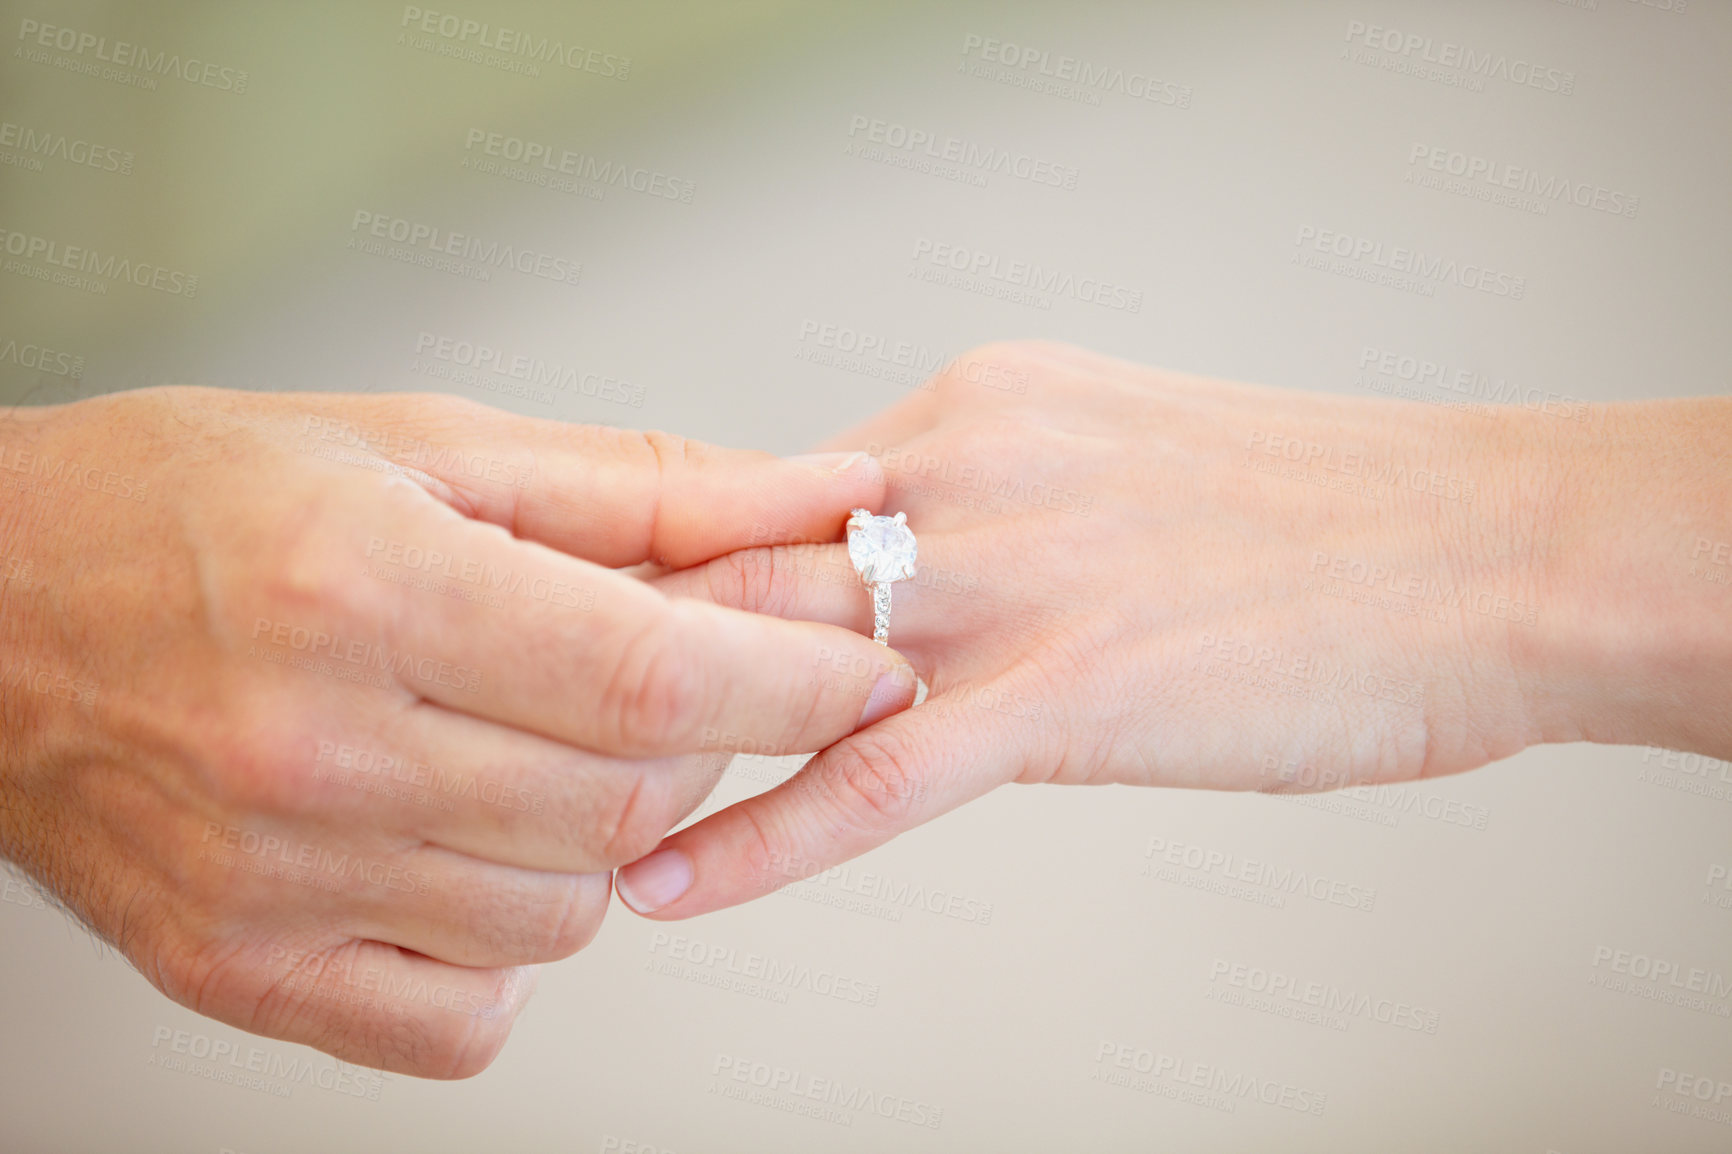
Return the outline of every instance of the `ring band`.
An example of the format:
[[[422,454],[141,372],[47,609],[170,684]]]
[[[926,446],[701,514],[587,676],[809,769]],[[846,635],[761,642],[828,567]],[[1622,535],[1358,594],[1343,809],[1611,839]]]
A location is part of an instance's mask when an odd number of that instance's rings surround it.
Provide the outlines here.
[[[874,640],[887,646],[891,604],[891,587],[889,582],[869,584],[873,599],[874,619]]]

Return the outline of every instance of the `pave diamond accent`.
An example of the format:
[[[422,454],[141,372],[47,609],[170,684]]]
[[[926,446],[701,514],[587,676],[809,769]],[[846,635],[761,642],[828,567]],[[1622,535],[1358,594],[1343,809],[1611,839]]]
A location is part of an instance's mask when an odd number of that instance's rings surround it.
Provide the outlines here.
[[[874,605],[874,639],[882,644],[887,644],[891,603],[891,585],[887,583],[878,583],[871,586]]]

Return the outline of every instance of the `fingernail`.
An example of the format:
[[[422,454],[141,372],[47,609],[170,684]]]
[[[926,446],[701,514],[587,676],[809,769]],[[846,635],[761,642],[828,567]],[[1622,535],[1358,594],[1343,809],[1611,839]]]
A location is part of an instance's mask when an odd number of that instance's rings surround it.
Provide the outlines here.
[[[843,474],[856,467],[863,460],[872,460],[867,453],[859,451],[795,455],[785,459],[838,475]]]
[[[856,729],[869,726],[900,708],[906,698],[910,697],[912,673],[905,668],[891,671],[879,676],[869,697]]]
[[[688,890],[695,875],[691,859],[679,849],[660,849],[646,857],[619,869],[615,875],[615,888],[621,899],[635,911],[641,914],[651,913],[672,903]]]

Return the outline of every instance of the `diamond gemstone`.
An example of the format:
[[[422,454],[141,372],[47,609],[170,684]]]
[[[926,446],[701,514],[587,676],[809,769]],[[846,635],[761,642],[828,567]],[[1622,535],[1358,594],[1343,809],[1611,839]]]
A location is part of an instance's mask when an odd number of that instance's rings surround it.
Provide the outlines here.
[[[863,524],[851,523],[848,532],[848,551],[851,562],[864,579],[871,582],[890,581],[911,578],[915,571],[916,545],[915,537],[905,524],[898,524],[893,517],[873,516],[863,519]]]

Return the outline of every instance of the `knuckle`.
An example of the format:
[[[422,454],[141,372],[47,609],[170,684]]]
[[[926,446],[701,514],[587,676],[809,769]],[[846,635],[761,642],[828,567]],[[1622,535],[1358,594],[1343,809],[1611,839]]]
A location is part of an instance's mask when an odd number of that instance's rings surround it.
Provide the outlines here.
[[[667,806],[646,800],[647,790],[640,787],[632,790],[621,811],[616,814],[609,834],[601,844],[601,860],[604,868],[614,868],[638,860],[654,850],[674,823],[674,815],[666,812]]]
[[[317,1047],[343,1057],[341,1050],[356,1051],[359,1056],[348,1059],[389,1071],[438,1080],[458,1080],[472,1077],[486,1070],[501,1052],[511,1033],[521,1002],[513,980],[517,970],[500,970],[493,989],[485,994],[474,988],[468,995],[488,1012],[466,1013],[437,1008],[414,1014],[390,1014],[384,1022],[338,1022],[334,1028],[364,1034],[337,1047],[322,1044]]]
[[[330,999],[343,975],[370,974],[389,967],[396,949],[353,941],[305,954],[286,938],[281,942],[227,940],[209,945],[198,956],[178,962],[168,983],[148,974],[168,996],[197,1012],[259,1035],[305,1044],[346,1062],[381,1070],[435,1079],[468,1078],[486,1069],[505,1045],[528,988],[524,968],[452,971],[437,1004],[381,990],[359,1005],[345,1006]],[[296,961],[277,962],[278,951],[266,950],[272,943],[283,947]],[[393,976],[409,989],[417,984],[400,974]]]
[[[543,903],[537,900],[533,885],[517,877],[505,882],[476,872],[466,872],[446,878],[437,908],[427,909],[425,934],[439,945],[438,959],[449,964],[472,967],[525,962],[535,943],[545,937]]]
[[[428,1055],[426,1076],[446,1080],[460,1080],[474,1077],[487,1069],[502,1051],[514,1024],[511,1019],[484,1021],[477,1019],[473,1028],[457,1032],[448,1044],[440,1046],[441,1051]]]
[[[643,440],[649,447],[663,466],[675,462],[690,464],[700,463],[704,455],[705,446],[700,442],[660,430],[646,430],[641,435]]]
[[[151,948],[132,951],[130,955],[142,974],[170,1000],[206,1016],[220,1016],[229,1008],[232,990],[239,984],[249,960],[239,943],[213,935],[200,942],[157,942]]]
[[[457,1077],[452,1071],[459,1052],[466,1047],[459,1024],[443,1022],[427,1014],[390,1015],[387,1020],[335,1016],[325,1019],[321,1029],[307,1044],[343,1060],[388,1071],[430,1078]]]
[[[215,723],[200,727],[201,748],[189,751],[188,762],[199,765],[211,799],[226,810],[274,815],[289,815],[306,812],[314,806],[317,794],[311,787],[313,765],[303,763],[298,755],[312,747],[299,721],[238,703],[223,712]],[[227,719],[245,719],[236,724]]]
[[[774,834],[754,805],[741,805],[733,808],[743,826],[743,839],[737,848],[744,877],[750,879],[757,892],[761,894],[770,892],[818,873],[819,864],[790,851],[791,842]]]
[[[1023,467],[1056,453],[1071,454],[1075,447],[1063,443],[1059,435],[1032,412],[1016,407],[999,407],[972,414],[967,422],[958,425],[947,433],[944,452],[953,462],[977,463],[984,468],[1006,469],[1009,476],[1024,476],[1028,480],[1035,479],[1020,472]]]
[[[329,996],[338,975],[363,973],[376,962],[368,947],[354,940],[325,950],[314,945],[304,950],[294,937],[280,937],[261,956],[256,950],[219,991],[223,1001],[204,1000],[194,1009],[264,1036],[300,1042],[348,1061],[381,1068],[392,1064],[407,1069],[420,1048],[413,1030],[389,1029],[364,1007],[346,1013],[335,1010]],[[230,1000],[243,999],[238,1014],[229,1015]]]
[[[241,622],[250,640],[263,628],[312,628],[331,615],[344,620],[366,619],[377,615],[385,601],[376,588],[380,583],[356,578],[356,549],[331,520],[328,509],[313,509],[308,516],[270,530],[260,545],[261,554],[250,570],[262,594],[257,610],[258,620]],[[381,503],[391,507],[399,498],[387,490]],[[370,477],[361,484],[377,484]]]
[[[782,551],[774,548],[740,550],[723,556],[709,567],[710,593],[717,602],[750,612],[778,616],[790,606],[793,574]]]
[[[593,796],[578,822],[570,827],[569,844],[574,870],[610,870],[639,859],[654,849],[675,819],[674,815],[658,812],[665,808],[658,789],[650,783],[651,763],[641,763],[621,769],[631,775],[629,781],[621,774],[616,788],[590,791]]]
[[[826,782],[842,811],[871,830],[900,828],[911,816],[924,792],[924,780],[911,751],[890,738],[856,736],[847,756],[833,763],[826,777]]]
[[[653,851],[668,831],[687,812],[680,783],[670,781],[664,771],[679,769],[680,759],[648,759],[627,763],[612,763],[600,774],[589,762],[580,763],[554,795],[546,813],[545,827],[553,841],[551,858],[540,867],[577,874],[604,871],[635,861]],[[709,778],[720,775],[719,767]]]
[[[606,908],[607,897],[604,893],[599,900],[595,891],[605,875],[573,875],[567,883],[543,951],[536,961],[557,961],[579,952],[592,942],[601,925]]]
[[[1039,342],[1019,340],[1003,340],[985,343],[971,348],[954,358],[947,366],[940,379],[941,384],[950,388],[959,388],[965,384],[977,383],[982,370],[989,368],[999,371],[1027,373],[1040,348]]]
[[[494,426],[511,415],[480,401],[450,393],[412,392],[389,398],[380,398],[351,412],[350,419],[365,429],[391,433],[412,441],[459,439],[474,435],[477,430]]]
[[[992,363],[1003,362],[1025,362],[1031,359],[1041,347],[1040,341],[1010,339],[987,342],[970,348],[963,356],[964,358]]]
[[[553,857],[542,867],[577,872],[613,868],[610,855],[619,835],[630,786],[621,774],[592,774],[587,763],[576,763],[570,772],[554,771],[555,785],[545,812],[545,829],[552,843]]]
[[[608,874],[586,874],[555,876],[509,893],[495,887],[473,896],[480,905],[465,928],[470,948],[463,960],[465,964],[483,966],[526,966],[561,960],[585,948],[595,938],[606,910],[609,889]]]
[[[605,696],[603,717],[611,717],[620,752],[635,753],[690,747],[703,719],[702,711],[708,690],[703,672],[678,645],[665,618],[641,632],[629,642],[611,676]]]
[[[497,419],[500,414],[499,410],[470,398],[454,394],[432,393],[416,394],[413,408],[424,422],[430,417],[451,422],[454,428],[472,428],[476,421]]]

